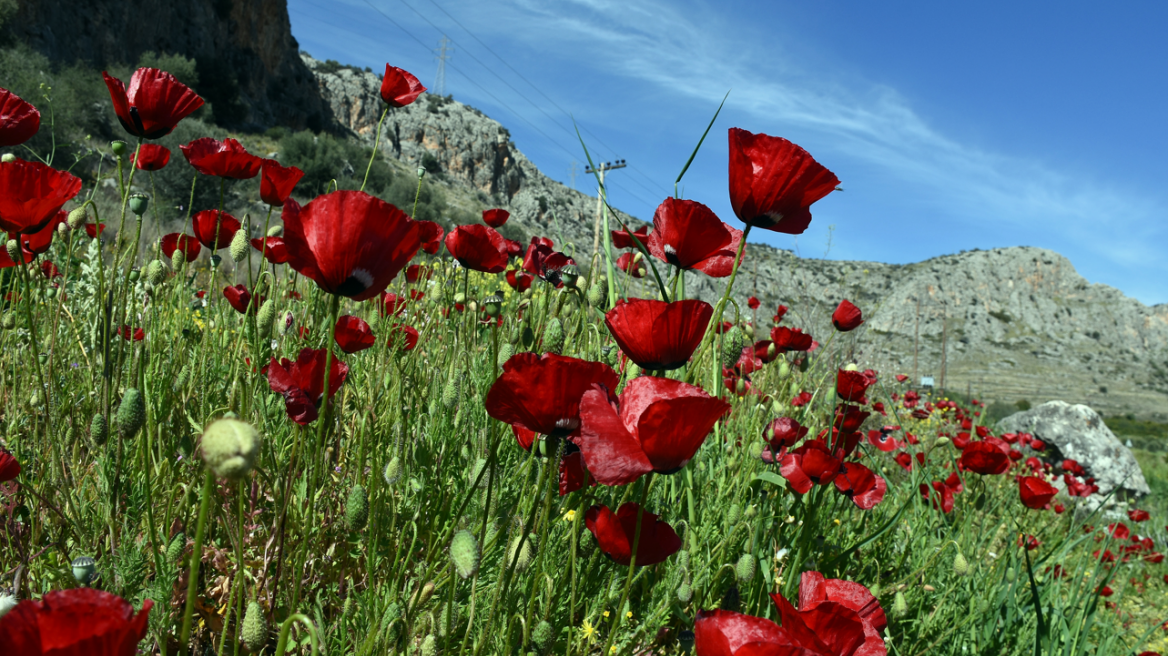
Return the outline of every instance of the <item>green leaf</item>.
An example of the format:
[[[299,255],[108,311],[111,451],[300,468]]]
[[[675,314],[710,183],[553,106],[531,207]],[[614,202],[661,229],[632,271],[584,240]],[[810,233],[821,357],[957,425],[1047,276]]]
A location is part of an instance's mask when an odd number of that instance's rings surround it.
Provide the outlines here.
[[[756,474],[753,480],[761,480],[775,485],[784,490],[788,488],[786,480],[780,476],[772,472],[767,471]]]

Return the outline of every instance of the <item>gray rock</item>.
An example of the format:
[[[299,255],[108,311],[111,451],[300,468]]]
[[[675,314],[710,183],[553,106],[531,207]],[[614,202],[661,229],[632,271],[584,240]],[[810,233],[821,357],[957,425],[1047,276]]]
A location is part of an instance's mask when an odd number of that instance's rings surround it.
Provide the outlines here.
[[[1086,405],[1073,405],[1060,401],[1051,401],[1026,411],[1017,413],[1003,419],[998,425],[999,432],[1028,432],[1047,444],[1046,460],[1057,462],[1067,458],[1078,461],[1099,486],[1098,501],[1113,493],[1115,501],[1127,501],[1151,493],[1138,463],[1133,455],[1110,430],[1096,412]]]

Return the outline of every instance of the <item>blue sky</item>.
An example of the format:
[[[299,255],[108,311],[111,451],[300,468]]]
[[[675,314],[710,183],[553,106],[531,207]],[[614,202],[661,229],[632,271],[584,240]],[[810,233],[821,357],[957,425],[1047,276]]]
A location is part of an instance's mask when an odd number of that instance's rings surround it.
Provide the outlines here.
[[[752,0],[289,0],[293,34],[312,55],[383,70],[386,62],[408,69],[430,87],[438,69],[433,50],[444,33],[453,41],[445,90],[507,126],[519,148],[547,174],[568,184],[571,161],[585,161],[567,114],[575,115],[596,158],[628,160],[630,167],[609,175],[611,202],[647,221],[672,184],[724,94],[730,91],[726,106],[682,184],[683,196],[706,203],[724,220],[736,225],[727,194],[726,129],[733,126],[788,138],[803,146],[840,177],[844,189],[813,205],[814,223],[801,237],[756,232],[750,237],[812,257],[905,263],[966,249],[1024,245],[1049,248],[1065,255],[1088,281],[1109,284],[1147,304],[1168,302],[1168,126],[1165,116],[1168,58],[1161,27],[1168,23],[1168,3],[1053,3],[803,2]],[[580,175],[576,187],[594,193],[594,182]]]

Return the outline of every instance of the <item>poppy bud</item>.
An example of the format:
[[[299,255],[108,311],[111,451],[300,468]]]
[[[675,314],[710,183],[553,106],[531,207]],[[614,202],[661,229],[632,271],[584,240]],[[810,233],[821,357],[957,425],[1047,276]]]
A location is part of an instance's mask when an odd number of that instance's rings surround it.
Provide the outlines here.
[[[128,439],[134,438],[144,424],[145,418],[144,400],[140,391],[135,388],[127,388],[117,411],[116,418],[119,433],[123,438]]]
[[[235,262],[240,262],[247,257],[251,247],[247,235],[247,229],[240,229],[235,234],[229,246],[229,252],[231,259]]]
[[[111,141],[111,149],[114,155],[119,159],[124,158],[126,152],[127,144],[123,141],[119,140]]]
[[[82,556],[73,560],[71,564],[72,572],[76,580],[83,586],[87,585],[94,580],[96,573],[96,562],[92,557]]]
[[[935,442],[935,446],[942,446],[946,445],[950,443],[950,439],[944,436],[940,436]]]
[[[587,301],[590,305],[599,309],[607,298],[607,282],[605,276],[598,276],[589,289],[587,295]]]
[[[0,320],[0,327],[6,330],[10,330],[16,327],[16,319],[15,315],[11,313],[8,313],[4,315],[2,320]]]
[[[742,512],[741,506],[737,504],[732,504],[727,513],[727,520],[728,526],[732,527],[740,521]]]
[[[544,349],[549,352],[559,354],[564,346],[564,333],[562,325],[558,318],[552,318],[545,328],[543,340]]]
[[[810,366],[810,357],[806,353],[803,357],[798,360],[797,366],[801,372],[806,372]]]
[[[566,287],[575,287],[579,278],[579,270],[577,266],[573,264],[568,264],[560,269],[561,279]]]
[[[131,211],[140,219],[142,215],[146,212],[149,202],[149,195],[137,193],[129,196],[128,204]]]
[[[514,348],[510,343],[505,343],[500,347],[497,360],[497,364],[502,367],[504,363],[512,357]]]
[[[87,220],[87,215],[85,205],[74,209],[69,212],[67,216],[66,223],[71,230],[77,230],[83,227]]]
[[[251,600],[248,605],[241,628],[241,638],[250,653],[258,653],[268,641],[268,631],[266,621],[261,607],[257,601]]]
[[[684,582],[676,589],[676,594],[679,601],[683,604],[687,604],[692,600],[693,592],[690,584]]]
[[[275,307],[273,299],[267,299],[261,306],[257,314],[256,321],[256,325],[259,336],[265,339],[270,336],[275,315]]]
[[[958,552],[955,557],[953,563],[953,571],[955,575],[962,577],[967,576],[970,572],[970,565],[962,553]]]
[[[283,231],[283,227],[277,224],[270,227],[267,232],[265,236],[272,237],[280,236]]]
[[[69,227],[64,223],[59,223],[57,229],[58,235],[63,236],[68,233]]]
[[[217,420],[210,425],[203,434],[201,442],[203,459],[218,477],[237,480],[247,475],[253,467],[259,452],[260,437],[256,429],[249,424],[232,418]]]
[[[739,328],[736,325],[724,334],[722,340],[722,365],[727,368],[732,367],[736,364],[742,354],[742,350],[745,344],[745,337]]]
[[[21,262],[21,251],[19,243],[16,239],[9,239],[6,244],[6,250],[9,257],[13,262]]]
[[[469,531],[464,529],[457,532],[452,540],[450,547],[450,555],[457,572],[461,578],[468,579],[476,575],[479,570],[481,555],[478,543],[474,535]]]
[[[735,385],[735,390],[738,395],[744,395],[747,390],[746,385],[746,381],[742,378],[738,378]]]
[[[472,300],[467,303],[466,307],[470,314],[474,314],[478,312],[479,307],[477,302]]]
[[[529,534],[526,540],[522,539],[523,535],[517,535],[512,541],[507,553],[507,562],[515,562],[515,571],[522,572],[527,570],[533,562],[536,554],[537,547],[535,543],[536,537],[534,534]],[[518,551],[518,558],[516,561],[516,554]],[[520,543],[522,541],[522,549]]]
[[[483,299],[483,308],[486,315],[493,318],[498,317],[501,312],[501,308],[504,298],[497,292]]]
[[[880,594],[881,588],[878,582],[873,584],[869,589],[873,596],[878,598]]]
[[[894,597],[893,609],[893,614],[898,617],[902,617],[908,614],[908,607],[903,592],[897,591]]]
[[[690,559],[688,550],[682,550],[678,551],[678,557],[677,561],[678,567],[682,570],[688,570]]]
[[[364,487],[360,485],[354,485],[351,489],[348,496],[346,504],[345,519],[346,526],[350,532],[357,532],[361,530],[366,526],[369,515],[369,505],[368,494]]]
[[[402,465],[400,457],[394,456],[387,464],[383,471],[383,477],[389,487],[395,485],[402,475]]]
[[[535,628],[532,634],[532,645],[538,649],[537,654],[542,655],[548,653],[554,645],[555,635],[553,628],[547,621],[541,621]]]
[[[1016,576],[1015,571],[1013,567],[1009,567],[1006,571],[1005,576],[1006,580],[1011,583],[1015,582]]]
[[[183,532],[179,532],[170,543],[167,548],[165,557],[167,562],[172,563],[176,563],[179,559],[186,544],[186,537]]]
[[[137,269],[132,269],[128,275],[128,280],[131,282],[137,282],[141,276],[141,272]]]
[[[290,311],[285,311],[278,325],[278,333],[283,337],[294,324],[294,314]]]
[[[606,346],[601,349],[602,360],[606,363],[615,368],[618,364],[620,351],[616,346]]]
[[[744,512],[744,517],[749,520],[754,518],[757,514],[757,509],[755,505],[751,504],[746,509]]]
[[[461,305],[465,304],[466,300],[465,294],[459,292],[454,295],[453,301],[457,305]]]
[[[735,566],[735,573],[740,584],[744,585],[753,579],[756,573],[757,565],[757,560],[752,554],[744,553],[738,560]]]
[[[415,611],[425,605],[432,597],[435,590],[435,583],[431,581],[425,584],[418,590],[413,599],[413,603],[411,605]]]
[[[106,418],[100,414],[95,414],[91,422],[90,430],[91,440],[94,446],[103,446],[108,439],[108,424]]]
[[[740,597],[738,588],[733,584],[722,596],[719,607],[721,610],[725,610],[733,612],[738,612],[740,605]]]
[[[161,261],[156,259],[151,261],[146,268],[146,278],[149,283],[156,286],[160,284],[164,281],[166,273],[165,266]]]
[[[5,153],[2,155],[0,155],[0,162],[5,163],[10,163],[16,160],[16,156],[11,153]]]
[[[456,375],[448,379],[443,389],[442,396],[442,404],[447,408],[452,408],[458,403],[460,387],[460,376]]]

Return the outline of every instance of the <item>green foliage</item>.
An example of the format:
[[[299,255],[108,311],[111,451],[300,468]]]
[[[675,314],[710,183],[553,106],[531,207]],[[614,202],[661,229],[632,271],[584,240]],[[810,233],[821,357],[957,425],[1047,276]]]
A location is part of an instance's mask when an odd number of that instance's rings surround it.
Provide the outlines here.
[[[171,73],[180,82],[193,89],[198,89],[200,80],[196,61],[178,54],[162,54],[154,52],[146,52],[139,57],[138,68],[144,67],[155,68]]]

